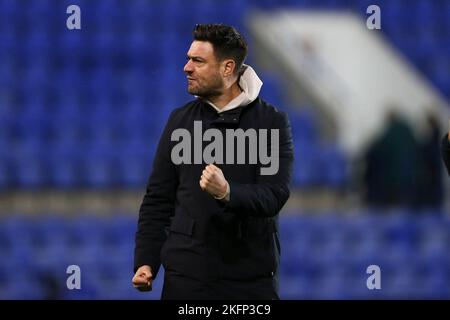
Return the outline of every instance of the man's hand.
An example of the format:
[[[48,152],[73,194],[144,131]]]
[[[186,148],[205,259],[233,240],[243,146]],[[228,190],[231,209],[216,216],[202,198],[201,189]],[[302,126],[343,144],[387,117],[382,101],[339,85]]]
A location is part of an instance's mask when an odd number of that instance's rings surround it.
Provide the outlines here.
[[[200,186],[202,190],[207,192],[214,197],[218,199],[222,199],[226,196],[228,188],[228,183],[223,174],[221,170],[213,164],[208,164],[205,168],[202,173],[200,180]]]
[[[151,270],[151,266],[145,265],[139,268],[136,272],[132,280],[133,286],[139,290],[140,291],[151,291],[152,289],[152,279],[153,275]]]

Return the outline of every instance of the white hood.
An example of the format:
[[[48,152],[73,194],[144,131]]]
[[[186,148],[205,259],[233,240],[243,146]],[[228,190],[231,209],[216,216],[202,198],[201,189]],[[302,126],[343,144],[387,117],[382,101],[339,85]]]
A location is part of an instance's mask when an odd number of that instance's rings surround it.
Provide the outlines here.
[[[240,105],[244,106],[249,104],[255,100],[258,96],[262,87],[263,83],[254,70],[251,66],[243,65],[244,70],[239,80],[239,85],[243,91],[242,93],[245,97],[245,99]]]
[[[252,67],[247,65],[243,65],[243,71],[239,79],[239,85],[242,90],[241,94],[229,102],[225,107],[221,109],[217,108],[214,104],[209,101],[207,101],[210,105],[214,107],[218,113],[230,110],[236,108],[240,106],[245,106],[249,104],[255,100],[258,96],[261,89],[263,83],[258,76]]]

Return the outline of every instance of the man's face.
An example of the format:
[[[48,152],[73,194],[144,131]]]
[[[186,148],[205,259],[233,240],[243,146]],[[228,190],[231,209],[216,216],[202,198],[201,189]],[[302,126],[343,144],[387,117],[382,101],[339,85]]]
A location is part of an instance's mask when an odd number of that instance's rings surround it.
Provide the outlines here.
[[[206,98],[219,95],[221,94],[224,86],[223,78],[220,73],[220,62],[218,62],[214,54],[213,46],[210,42],[202,41],[193,41],[187,54],[188,61],[184,67],[184,72],[186,73],[188,81],[188,92],[194,95]]]

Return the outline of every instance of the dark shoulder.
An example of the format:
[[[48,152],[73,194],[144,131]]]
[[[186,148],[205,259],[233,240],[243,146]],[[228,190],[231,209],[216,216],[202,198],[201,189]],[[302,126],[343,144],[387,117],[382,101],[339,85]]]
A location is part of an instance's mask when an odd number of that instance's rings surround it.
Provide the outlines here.
[[[273,124],[274,123],[284,125],[288,122],[288,118],[287,113],[284,112],[280,110],[273,105],[259,97],[251,104],[254,104],[254,110],[259,113],[265,118],[271,119]]]

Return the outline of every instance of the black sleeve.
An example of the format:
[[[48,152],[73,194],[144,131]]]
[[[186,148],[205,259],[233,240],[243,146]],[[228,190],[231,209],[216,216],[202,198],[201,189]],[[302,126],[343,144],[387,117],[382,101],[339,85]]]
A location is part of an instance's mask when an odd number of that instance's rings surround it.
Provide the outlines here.
[[[445,135],[442,140],[442,146],[441,150],[442,154],[442,157],[448,173],[450,176],[450,144],[448,138],[448,134],[445,134]]]
[[[172,113],[160,139],[154,159],[152,171],[147,184],[145,196],[140,207],[139,216],[135,241],[134,272],[142,265],[150,265],[155,278],[161,264],[160,257],[161,248],[167,237],[166,230],[170,223],[170,219],[174,214],[175,199],[178,182],[175,167],[170,158],[171,119],[174,117]]]
[[[225,204],[226,211],[239,212],[250,216],[271,217],[277,215],[288,199],[290,194],[289,186],[291,181],[293,161],[293,144],[290,124],[287,115],[279,111],[274,120],[273,129],[279,129],[279,165],[278,172],[273,175],[259,175],[255,184],[242,184],[229,181],[230,189],[230,200]]]

